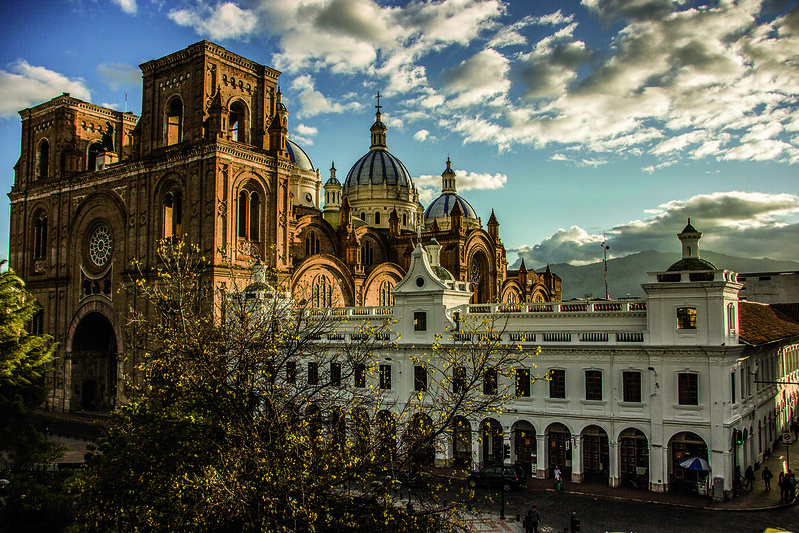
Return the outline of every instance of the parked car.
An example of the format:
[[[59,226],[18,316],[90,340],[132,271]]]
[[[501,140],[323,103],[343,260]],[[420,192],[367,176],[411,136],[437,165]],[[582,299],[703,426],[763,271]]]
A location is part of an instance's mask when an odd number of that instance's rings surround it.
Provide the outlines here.
[[[491,465],[477,472],[470,473],[467,478],[467,484],[473,488],[479,486],[499,487],[506,492],[516,489],[525,484],[527,475],[521,467],[516,465]]]

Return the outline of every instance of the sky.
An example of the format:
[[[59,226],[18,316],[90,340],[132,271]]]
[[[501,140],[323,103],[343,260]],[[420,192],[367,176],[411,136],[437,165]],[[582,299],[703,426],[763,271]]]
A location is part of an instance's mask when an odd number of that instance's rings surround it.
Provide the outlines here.
[[[528,269],[559,262],[583,264],[601,261],[604,241],[612,258],[647,250],[679,252],[678,234],[689,219],[704,235],[701,248],[735,256],[799,261],[799,7],[795,0],[692,1],[688,0],[277,0],[5,0],[0,3],[0,188],[10,192],[20,151],[20,111],[66,92],[91,103],[141,113],[141,63],[167,55],[205,38],[233,52],[281,71],[280,84],[289,113],[289,137],[305,150],[325,181],[334,162],[340,179],[369,148],[376,93],[381,92],[382,117],[388,128],[388,149],[408,167],[425,206],[440,193],[441,176],[449,156],[458,179],[458,192],[471,203],[485,224],[494,209],[510,264],[524,256]],[[7,195],[0,198],[0,258],[7,257],[9,208]]]

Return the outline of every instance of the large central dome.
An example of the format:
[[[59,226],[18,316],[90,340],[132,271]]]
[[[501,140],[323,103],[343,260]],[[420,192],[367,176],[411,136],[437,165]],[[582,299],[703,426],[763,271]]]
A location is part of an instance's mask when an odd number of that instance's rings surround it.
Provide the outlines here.
[[[414,190],[414,186],[410,174],[402,162],[387,150],[386,136],[387,128],[381,121],[380,105],[378,101],[375,123],[370,127],[371,141],[370,151],[358,160],[350,170],[344,184],[344,194],[348,194],[351,189],[363,185],[373,185],[403,188]]]
[[[359,185],[383,185],[413,188],[413,183],[410,174],[401,161],[386,150],[372,150],[357,161],[350,170],[344,185],[345,189]]]

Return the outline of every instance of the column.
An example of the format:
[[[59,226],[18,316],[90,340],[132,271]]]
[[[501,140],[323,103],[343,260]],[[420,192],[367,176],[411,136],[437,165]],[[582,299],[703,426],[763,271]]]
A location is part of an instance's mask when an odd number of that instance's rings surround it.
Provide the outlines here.
[[[448,432],[444,432],[437,437],[435,441],[435,465],[438,467],[448,467],[453,465],[453,456],[452,433]]]
[[[620,461],[619,452],[619,445],[618,441],[612,441],[609,439],[608,443],[609,451],[609,474],[608,483],[610,487],[617,487],[621,485]]]
[[[479,429],[478,429],[476,438],[472,438],[471,447],[472,445],[472,468],[475,470],[480,470],[484,466],[482,460],[482,446],[486,445],[482,441],[485,439],[480,438],[480,433]],[[477,427],[479,428],[479,424]]]
[[[578,435],[573,435],[570,437],[572,445],[572,454],[571,477],[572,482],[580,483],[584,481],[582,444],[582,438]]]
[[[548,437],[546,433],[536,433],[537,449],[537,461],[534,472],[537,478],[544,479],[548,477],[548,465],[549,461],[548,452]]]

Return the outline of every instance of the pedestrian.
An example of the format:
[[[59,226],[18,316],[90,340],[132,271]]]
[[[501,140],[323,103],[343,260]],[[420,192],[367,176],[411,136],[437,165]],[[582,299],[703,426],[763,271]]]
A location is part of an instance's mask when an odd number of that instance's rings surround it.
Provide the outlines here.
[[[45,440],[49,440],[50,434],[49,426],[46,426],[44,432]]]
[[[736,465],[735,468],[734,478],[735,478],[734,482],[737,490],[741,490],[742,486],[742,480],[743,478],[740,465]]]
[[[530,509],[524,519],[523,524],[526,533],[538,533],[538,525],[540,521],[540,515],[537,510],[536,506],[532,506],[532,509]]]
[[[770,488],[771,480],[773,476],[772,472],[769,470],[768,466],[764,466],[761,476],[764,482],[765,488],[766,491],[770,491]]]
[[[788,470],[788,478],[786,479],[788,487],[788,494],[789,498],[787,499],[787,503],[792,503],[794,500],[796,492],[797,482],[795,475],[792,471]]]
[[[576,512],[573,512],[570,521],[570,529],[571,533],[576,533],[580,531],[580,519],[577,517]]]
[[[554,469],[555,484],[555,488],[557,491],[561,491],[563,486],[562,479],[562,473],[557,464]]]
[[[747,467],[744,475],[746,482],[746,487],[749,492],[754,488],[755,478],[754,472],[751,465]]]
[[[784,473],[781,470],[778,475],[778,486],[780,490],[780,495],[781,503],[784,503],[787,499],[787,486]]]

